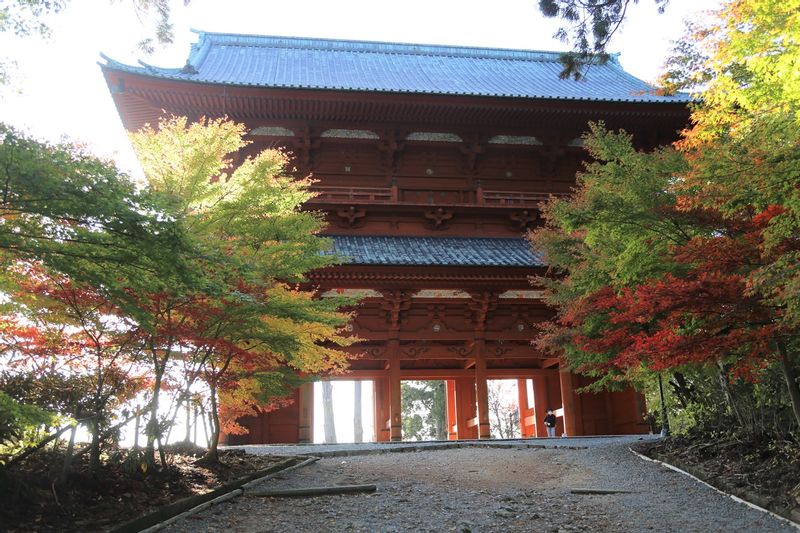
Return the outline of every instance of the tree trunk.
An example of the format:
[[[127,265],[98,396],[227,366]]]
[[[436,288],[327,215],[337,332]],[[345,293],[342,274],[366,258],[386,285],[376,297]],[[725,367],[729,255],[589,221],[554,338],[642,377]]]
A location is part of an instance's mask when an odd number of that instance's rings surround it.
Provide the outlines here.
[[[141,414],[138,406],[137,406],[135,422],[134,431],[134,441],[133,450],[138,453],[139,447],[140,423],[141,418]]]
[[[155,442],[158,436],[159,430],[158,418],[159,400],[159,396],[162,378],[162,374],[157,357],[154,356],[155,364],[155,376],[153,387],[153,396],[150,403],[150,417],[146,429],[147,437],[146,450],[146,462],[152,467],[155,463]]]
[[[447,419],[446,396],[446,385],[445,381],[436,381],[434,387],[432,413],[435,423],[435,436],[436,440],[447,440]]]
[[[70,433],[70,436],[61,471],[59,478],[59,482],[62,486],[66,483],[70,471],[74,453],[74,448],[77,425],[74,425]]]
[[[324,424],[325,442],[328,443],[337,443],[335,428],[332,398],[332,383],[329,381],[322,381],[323,401]]]
[[[205,409],[201,407],[200,416],[203,428],[204,439],[208,448],[210,445],[210,440],[208,432]]]
[[[363,442],[362,410],[362,384],[360,380],[356,380],[354,383],[354,442],[359,443]]]
[[[684,409],[688,408],[692,395],[692,391],[686,382],[685,376],[680,372],[674,372],[671,379],[669,379],[669,383],[682,408]]]
[[[193,442],[196,446],[197,445],[198,421],[198,408],[196,404],[193,409]]]
[[[89,468],[90,472],[95,473],[99,470],[100,464],[100,431],[101,433],[100,425],[100,414],[98,411],[95,415],[89,425],[92,427],[90,448],[89,453]]]
[[[220,434],[220,425],[217,400],[216,395],[216,388],[212,385],[210,388],[211,418],[211,436],[208,449],[204,455],[199,461],[203,463],[219,463],[218,446]]]
[[[158,445],[159,457],[162,468],[166,468],[167,464],[166,457],[164,449],[164,445],[160,436],[156,439]]]
[[[740,428],[747,430],[748,432],[751,430],[745,422],[736,402],[730,387],[730,383],[727,374],[727,368],[721,364],[718,364],[718,380],[726,402],[728,407],[735,417]]]
[[[798,384],[797,373],[795,369],[786,345],[783,341],[777,341],[776,345],[780,356],[781,366],[786,382],[796,422],[800,427],[800,384]]]
[[[186,410],[186,417],[185,436],[184,441],[188,443],[191,442],[191,403],[189,399],[188,391],[187,390],[185,412]]]

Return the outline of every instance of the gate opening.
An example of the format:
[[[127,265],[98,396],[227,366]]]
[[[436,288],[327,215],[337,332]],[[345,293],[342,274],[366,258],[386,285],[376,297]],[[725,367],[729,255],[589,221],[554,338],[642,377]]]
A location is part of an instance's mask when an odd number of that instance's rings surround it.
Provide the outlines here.
[[[512,439],[521,437],[518,380],[487,380],[490,427],[491,437],[495,439]]]
[[[418,441],[447,440],[448,436],[447,421],[447,395],[445,381],[441,380],[432,380],[420,381],[409,380],[401,382],[402,441]]]
[[[314,383],[314,402],[313,443],[339,443],[376,442],[374,423],[373,408],[374,381],[368,380],[352,381],[348,380],[332,380]]]

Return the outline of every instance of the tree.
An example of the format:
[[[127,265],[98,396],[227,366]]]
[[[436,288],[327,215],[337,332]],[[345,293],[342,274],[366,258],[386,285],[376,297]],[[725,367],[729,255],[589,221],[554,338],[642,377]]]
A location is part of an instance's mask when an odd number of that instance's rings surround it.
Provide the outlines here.
[[[495,380],[488,381],[488,401],[490,418],[493,438],[509,439],[518,438],[520,434],[519,418],[520,414],[519,408],[514,401],[508,401],[509,393],[514,392],[501,381]]]
[[[613,36],[621,26],[626,16],[628,7],[632,4],[636,4],[639,0],[539,0],[539,10],[547,18],[561,18],[565,25],[556,32],[555,36],[563,41],[572,43],[573,51],[562,55],[564,69],[560,75],[561,78],[573,77],[577,80],[581,78],[587,66],[606,63],[610,57],[606,50]],[[669,0],[652,0],[658,7],[659,13],[663,13]]]
[[[192,253],[179,220],[168,215],[154,195],[142,189],[112,165],[69,145],[53,146],[30,139],[8,127],[0,126],[0,265],[0,290],[14,298],[4,303],[0,352],[4,362],[3,385],[7,392],[14,391],[15,399],[79,419],[93,428],[92,464],[96,467],[100,441],[114,426],[108,426],[113,409],[133,392],[129,389],[137,380],[125,381],[127,365],[134,351],[125,328],[136,322],[136,293],[181,286],[193,279],[186,260]]]
[[[707,68],[710,80],[703,93],[703,101],[693,114],[694,127],[687,133],[680,146],[693,165],[683,184],[686,196],[691,199],[690,205],[720,210],[729,220],[749,219],[762,224],[761,232],[754,238],[759,254],[757,266],[747,275],[748,294],[774,309],[775,333],[772,339],[787,383],[797,423],[800,424],[800,386],[798,382],[800,315],[800,192],[796,184],[800,181],[800,78],[796,68],[800,55],[800,1],[735,0],[721,10],[714,28],[719,31],[701,34],[701,47],[708,52]]]
[[[337,441],[333,408],[332,381],[324,380],[322,382],[323,422],[325,438],[325,443],[336,443]]]
[[[167,286],[179,282],[185,274],[182,258],[186,255],[186,242],[177,221],[166,216],[155,197],[138,189],[133,181],[110,164],[69,145],[54,146],[31,139],[4,125],[0,125],[0,266],[4,272],[16,261],[38,261],[48,268],[68,276],[73,280],[100,287],[119,298],[123,297],[122,285],[142,281],[144,285],[161,284]]]
[[[405,440],[447,440],[446,402],[445,381],[402,381],[401,386],[401,410],[403,421],[403,435]]]
[[[142,298],[148,317],[143,331],[155,371],[151,409],[151,425],[157,415],[159,383],[171,358],[188,357],[199,361],[204,382],[210,389],[212,421],[212,444],[206,459],[216,461],[216,446],[223,423],[235,428],[233,421],[220,420],[217,396],[226,390],[226,398],[242,403],[255,415],[254,407],[271,403],[263,392],[274,389],[274,379],[288,374],[279,371],[287,367],[301,373],[320,374],[342,371],[348,356],[339,348],[352,342],[338,333],[351,316],[337,310],[351,301],[343,299],[313,298],[311,293],[298,288],[306,272],[332,264],[339,259],[328,253],[329,242],[317,236],[323,225],[320,215],[299,208],[310,196],[308,180],[294,180],[281,174],[287,157],[274,149],[265,151],[233,168],[230,156],[246,145],[244,126],[220,119],[188,124],[185,118],[163,119],[157,130],[147,127],[131,136],[151,189],[160,195],[176,219],[184,220],[193,248],[202,251],[194,260],[201,277],[196,287],[188,291],[165,291]],[[159,429],[153,424],[148,444],[151,451]],[[235,406],[227,406],[225,413],[237,412]]]
[[[553,267],[568,275],[560,281],[539,280],[553,288],[552,301],[561,309],[558,323],[551,323],[541,341],[544,346],[560,346],[573,366],[602,375],[601,384],[665,369],[713,368],[727,406],[740,427],[753,428],[738,403],[750,401],[745,394],[736,398],[737,378],[758,382],[772,375],[771,368],[780,368],[796,426],[800,424],[800,386],[798,382],[798,281],[800,194],[796,186],[800,173],[800,158],[796,148],[800,142],[800,80],[793,66],[800,60],[797,2],[737,0],[720,11],[718,20],[694,35],[699,41],[687,60],[678,59],[676,65],[699,67],[685,71],[684,87],[701,80],[707,85],[692,114],[693,124],[674,150],[639,155],[622,136],[610,136],[596,128],[586,142],[598,162],[588,166],[573,200],[550,202],[546,208],[548,227],[533,233],[535,243],[545,250]]]
[[[363,442],[362,411],[361,406],[362,401],[361,386],[361,380],[355,380],[354,382],[354,442],[358,443]]]
[[[37,35],[47,37],[50,33],[50,28],[44,20],[48,15],[57,14],[68,6],[69,0],[0,0],[0,32],[11,32],[19,36]],[[145,53],[153,53],[155,44],[168,44],[173,42],[173,29],[171,21],[171,2],[167,0],[132,0],[131,3],[135,10],[140,21],[150,18],[150,14],[155,14],[152,31],[153,35],[142,40],[137,46]],[[0,58],[0,85],[8,82],[8,63],[4,58]],[[184,0],[184,5],[188,5],[191,0]]]
[[[101,445],[115,418],[124,405],[144,389],[148,380],[138,359],[139,351],[130,319],[99,293],[62,275],[53,275],[34,265],[18,264],[12,271],[18,278],[16,292],[10,295],[15,314],[3,325],[3,337],[12,344],[2,347],[9,357],[6,361],[7,373],[4,386],[10,388],[22,378],[22,385],[28,376],[50,384],[38,393],[20,399],[36,404],[61,397],[62,403],[41,406],[82,421],[91,436],[89,451],[91,471],[96,472],[100,465]],[[55,391],[64,388],[60,394]]]

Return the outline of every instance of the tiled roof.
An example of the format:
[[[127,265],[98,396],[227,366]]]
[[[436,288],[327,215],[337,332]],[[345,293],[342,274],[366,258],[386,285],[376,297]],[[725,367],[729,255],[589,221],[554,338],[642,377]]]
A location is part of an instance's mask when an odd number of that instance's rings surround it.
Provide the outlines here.
[[[689,101],[688,95],[662,96],[654,94],[652,87],[624,71],[615,56],[603,66],[591,66],[582,81],[558,79],[562,68],[558,53],[537,51],[285,37],[226,34],[199,32],[199,41],[194,44],[186,66],[182,68],[161,68],[148,65],[130,66],[106,58],[108,67],[153,77],[202,83],[277,88],[291,88],[523,98],[664,103],[680,103]]]
[[[334,244],[333,252],[351,258],[350,264],[391,265],[483,266],[501,266],[520,267],[543,266],[540,256],[532,251],[529,242],[520,238],[473,238],[451,237],[338,236],[331,236]]]

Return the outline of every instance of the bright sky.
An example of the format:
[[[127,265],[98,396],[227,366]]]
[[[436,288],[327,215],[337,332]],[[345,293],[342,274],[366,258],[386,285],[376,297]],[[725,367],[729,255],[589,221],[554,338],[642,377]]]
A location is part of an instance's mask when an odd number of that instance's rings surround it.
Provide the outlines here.
[[[0,53],[19,63],[10,87],[0,88],[0,119],[44,139],[55,141],[65,136],[88,145],[96,154],[115,158],[122,169],[138,174],[138,167],[97,63],[100,52],[120,61],[135,64],[138,59],[160,66],[182,66],[196,37],[189,28],[220,32],[337,38],[551,50],[565,50],[565,45],[552,38],[558,22],[544,19],[537,10],[538,0],[404,0],[400,2],[383,2],[372,0],[297,0],[291,3],[265,0],[194,0],[185,8],[181,0],[174,1],[175,43],[146,58],[135,46],[152,28],[140,21],[133,8],[133,0],[72,0],[67,9],[51,18],[52,36],[47,40],[36,37],[21,39],[8,35],[0,36]],[[611,51],[620,52],[623,66],[635,75],[650,82],[656,78],[668,52],[670,40],[681,36],[684,17],[714,6],[719,0],[671,0],[666,15],[657,15],[653,1],[643,0],[629,10],[629,21],[611,45]]]
[[[134,65],[139,58],[157,66],[182,67],[196,38],[189,28],[218,32],[336,38],[565,51],[565,45],[552,38],[559,22],[545,19],[538,13],[538,0],[404,0],[396,3],[371,0],[296,0],[290,3],[265,0],[194,0],[185,8],[181,0],[172,1],[176,42],[146,58],[135,46],[153,27],[142,22],[133,10],[133,0],[72,0],[67,10],[50,18],[53,31],[50,40],[34,37],[22,39],[9,35],[0,35],[0,56],[18,62],[9,87],[0,88],[0,119],[45,140],[56,141],[64,137],[86,144],[98,155],[114,158],[122,169],[136,175],[141,174],[97,62],[101,52],[115,59]],[[620,52],[623,67],[639,78],[653,82],[670,49],[670,41],[682,35],[683,19],[718,5],[718,0],[671,0],[666,15],[658,15],[652,0],[644,0],[629,9],[629,21],[613,42],[609,51]],[[352,437],[352,383],[335,383],[338,433]],[[368,440],[372,434],[371,386],[364,386],[364,434]],[[321,416],[316,416],[316,435],[321,438]],[[321,403],[315,411],[321,414]]]

